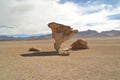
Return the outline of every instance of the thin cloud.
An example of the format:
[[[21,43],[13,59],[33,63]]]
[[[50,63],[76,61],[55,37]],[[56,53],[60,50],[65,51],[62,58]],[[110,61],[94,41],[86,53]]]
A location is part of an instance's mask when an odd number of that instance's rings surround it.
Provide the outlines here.
[[[119,27],[115,27],[114,29],[120,30],[120,25]]]
[[[18,33],[21,34],[25,33],[30,34],[46,33],[50,33],[52,31],[48,28],[47,24],[50,22],[56,22],[64,24],[69,25],[74,28],[79,30],[80,31],[89,29],[98,30],[96,31],[110,30],[120,25],[119,15],[120,11],[120,4],[119,0],[78,0],[37,0],[0,0],[0,25],[3,24],[8,26],[6,27],[1,27],[0,33],[3,34],[3,33],[14,34]],[[14,28],[9,28],[9,26],[17,26]],[[118,20],[113,20],[113,19],[117,19]],[[108,18],[111,17],[112,15],[112,18]],[[63,3],[60,3],[61,2]],[[91,27],[88,27],[89,26]]]
[[[16,28],[11,26],[5,25],[0,25],[0,29],[4,28],[2,29],[9,28]]]
[[[116,14],[108,16],[109,19],[114,20],[120,20],[120,14]]]
[[[98,5],[102,4],[111,5],[115,7],[118,7],[119,3],[120,5],[120,0],[59,0],[59,3],[63,4],[67,2],[71,2],[82,5],[90,5],[88,4],[93,5]]]

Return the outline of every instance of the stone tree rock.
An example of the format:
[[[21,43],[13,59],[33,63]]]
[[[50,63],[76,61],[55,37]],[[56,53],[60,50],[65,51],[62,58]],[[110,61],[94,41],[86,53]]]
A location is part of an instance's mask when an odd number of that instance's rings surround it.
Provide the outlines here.
[[[87,42],[83,40],[79,39],[78,40],[73,43],[72,42],[71,49],[73,50],[84,49],[88,49]]]
[[[63,42],[69,39],[77,33],[78,33],[78,30],[74,30],[69,26],[61,24],[55,23],[56,22],[52,22],[48,24],[49,28],[51,28],[52,32],[52,38],[55,40],[54,47],[58,53],[60,47]]]

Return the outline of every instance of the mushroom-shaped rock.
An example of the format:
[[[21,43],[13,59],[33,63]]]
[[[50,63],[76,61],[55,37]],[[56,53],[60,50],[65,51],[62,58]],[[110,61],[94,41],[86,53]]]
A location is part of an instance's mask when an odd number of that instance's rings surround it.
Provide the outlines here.
[[[56,22],[52,22],[48,24],[49,28],[51,28],[52,32],[52,38],[55,40],[54,47],[58,53],[60,47],[63,42],[69,39],[77,33],[78,33],[78,30],[74,30],[69,26],[61,24],[55,23]]]
[[[78,40],[73,43],[72,42],[71,49],[73,50],[86,49],[88,49],[87,42],[83,40],[79,39]]]

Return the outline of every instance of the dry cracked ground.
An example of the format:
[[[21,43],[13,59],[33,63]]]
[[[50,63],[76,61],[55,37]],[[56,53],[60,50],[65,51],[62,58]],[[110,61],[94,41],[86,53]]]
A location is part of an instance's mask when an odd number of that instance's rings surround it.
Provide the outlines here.
[[[73,51],[70,51],[70,55],[68,56],[60,56],[56,53],[54,51],[53,45],[54,41],[52,40],[48,40],[20,41],[12,41],[0,42],[0,80],[120,80],[120,37],[108,37],[106,38],[87,38],[83,39],[88,41],[88,43],[89,49]],[[31,47],[39,49],[41,49],[41,51],[39,52],[30,52],[28,51]],[[65,47],[71,44],[71,43],[76,40],[72,40],[65,42],[63,46],[61,47]]]

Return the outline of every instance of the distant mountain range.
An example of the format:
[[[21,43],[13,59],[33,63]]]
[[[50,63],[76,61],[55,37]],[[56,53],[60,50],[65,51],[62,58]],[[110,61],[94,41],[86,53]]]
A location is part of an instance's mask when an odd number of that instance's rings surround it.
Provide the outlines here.
[[[100,32],[100,33],[94,30],[88,30],[86,31],[82,31],[78,33],[75,37],[107,37],[120,36],[120,31],[119,30],[115,30],[105,31]]]
[[[16,37],[14,36],[15,37],[11,36],[13,37],[7,36],[3,36],[5,35],[0,36],[0,41],[13,41],[26,40],[45,40],[52,39],[52,38],[51,34],[47,34],[45,35],[41,35],[37,36],[39,35],[29,36],[23,36],[22,38],[22,34],[19,38],[19,36]]]
[[[82,37],[80,38],[85,37],[109,37],[120,36],[120,31],[118,30],[116,30],[104,31],[100,32],[100,33],[94,30],[88,30],[86,31],[82,31],[75,35],[74,38],[77,38]],[[17,36],[13,36],[1,35],[0,37],[0,41],[7,41],[20,40],[45,40],[52,39],[52,35],[50,34],[43,35],[39,34],[41,35],[38,34],[37,35],[33,35],[29,36],[31,35],[27,36],[23,36],[22,38],[22,36],[18,37],[20,36],[15,37]]]

